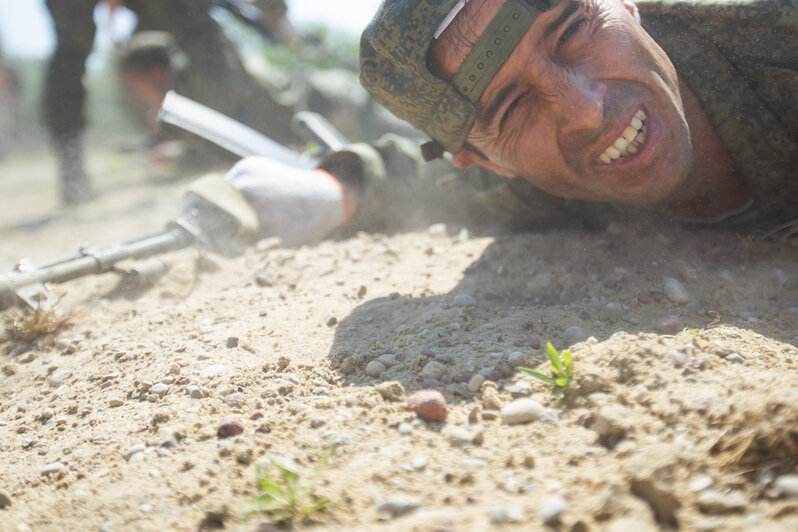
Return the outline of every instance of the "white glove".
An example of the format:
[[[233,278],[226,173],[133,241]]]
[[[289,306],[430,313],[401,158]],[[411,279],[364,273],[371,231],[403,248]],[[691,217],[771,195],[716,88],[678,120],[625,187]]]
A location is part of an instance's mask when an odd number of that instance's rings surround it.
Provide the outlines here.
[[[238,162],[224,177],[242,193],[256,212],[259,224],[258,239],[273,236],[280,237],[287,248],[317,241],[348,221],[350,214],[345,192],[339,181],[330,174],[320,169],[312,170],[301,169],[285,165],[265,157],[253,156]]]

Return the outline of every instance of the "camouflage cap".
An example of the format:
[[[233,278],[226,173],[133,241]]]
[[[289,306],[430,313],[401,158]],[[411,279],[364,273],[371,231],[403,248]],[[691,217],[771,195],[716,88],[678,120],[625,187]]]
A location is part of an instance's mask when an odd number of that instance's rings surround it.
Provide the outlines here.
[[[461,149],[479,110],[479,97],[540,12],[555,4],[560,0],[507,0],[472,49],[450,83],[429,71],[428,54],[430,46],[440,28],[452,19],[458,8],[466,3],[462,0],[384,0],[375,16],[362,35],[360,51],[361,83],[377,101],[398,116],[428,134],[444,148],[453,153]]]

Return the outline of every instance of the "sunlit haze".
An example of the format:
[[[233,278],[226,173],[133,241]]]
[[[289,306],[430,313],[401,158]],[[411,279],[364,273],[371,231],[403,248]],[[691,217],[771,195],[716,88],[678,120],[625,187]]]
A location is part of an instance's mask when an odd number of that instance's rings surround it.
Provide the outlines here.
[[[0,47],[4,54],[12,56],[43,57],[50,54],[54,45],[54,39],[51,22],[43,0],[0,0]],[[290,18],[298,25],[319,24],[356,36],[367,23],[379,4],[379,0],[341,0],[333,2],[322,0],[288,0]],[[98,21],[98,44],[111,42],[114,35],[123,35],[130,31],[134,19],[124,16],[116,17],[111,28],[107,22],[107,12],[101,9],[96,14]]]

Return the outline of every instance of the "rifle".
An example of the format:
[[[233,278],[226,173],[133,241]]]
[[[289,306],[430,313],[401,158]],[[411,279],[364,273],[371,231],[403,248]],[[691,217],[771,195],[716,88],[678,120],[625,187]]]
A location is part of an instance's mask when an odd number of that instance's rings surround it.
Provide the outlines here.
[[[233,255],[252,240],[257,230],[257,217],[252,208],[230,184],[221,177],[207,176],[189,186],[189,193],[202,200],[167,224],[162,231],[150,233],[100,249],[83,246],[75,255],[33,268],[20,262],[13,272],[0,277],[0,312],[18,303],[34,308],[46,307],[52,304],[45,283],[61,283],[88,275],[115,272],[139,278],[165,273],[166,267],[146,267],[120,270],[117,265],[126,260],[138,260],[196,245],[202,248]],[[290,165],[302,168],[312,168],[316,161],[306,155],[299,155],[255,131],[205,106],[170,91],[164,102],[159,118],[216,143],[241,157],[252,155],[264,155]],[[320,115],[305,112],[298,114],[294,122],[299,129],[326,151],[341,148],[343,136]]]

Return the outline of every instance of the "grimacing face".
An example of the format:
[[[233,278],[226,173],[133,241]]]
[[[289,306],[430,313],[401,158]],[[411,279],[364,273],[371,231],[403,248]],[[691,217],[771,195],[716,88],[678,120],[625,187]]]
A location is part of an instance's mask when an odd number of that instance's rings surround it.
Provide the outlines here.
[[[480,112],[466,141],[473,149],[463,149],[453,155],[456,166],[482,165],[509,177],[522,176],[550,194],[568,198],[654,206],[667,200],[685,182],[692,165],[693,153],[676,70],[666,55],[640,25],[636,6],[629,0],[566,0],[539,15],[480,98]],[[505,0],[471,0],[440,39],[434,42],[430,50],[430,60],[442,76],[451,78]]]

